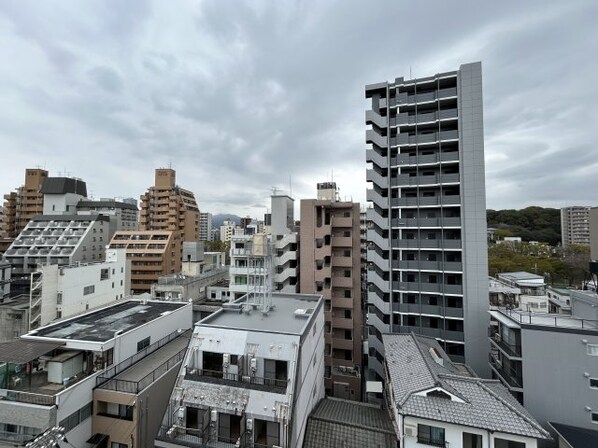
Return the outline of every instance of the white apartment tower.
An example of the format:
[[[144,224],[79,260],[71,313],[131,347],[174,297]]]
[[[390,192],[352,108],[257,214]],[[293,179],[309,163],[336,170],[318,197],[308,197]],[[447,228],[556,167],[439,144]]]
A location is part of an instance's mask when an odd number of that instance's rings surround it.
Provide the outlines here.
[[[369,366],[380,378],[384,377],[382,332],[404,333],[410,332],[435,338],[454,361],[466,362],[481,375],[485,375],[488,344],[484,339],[487,331],[488,283],[481,62],[462,65],[459,70],[418,79],[402,79],[365,86],[366,97],[371,100],[371,109],[366,112],[366,123],[370,126],[366,133],[367,182],[372,182],[366,198],[372,204],[367,213],[369,227],[367,233],[368,288]]]

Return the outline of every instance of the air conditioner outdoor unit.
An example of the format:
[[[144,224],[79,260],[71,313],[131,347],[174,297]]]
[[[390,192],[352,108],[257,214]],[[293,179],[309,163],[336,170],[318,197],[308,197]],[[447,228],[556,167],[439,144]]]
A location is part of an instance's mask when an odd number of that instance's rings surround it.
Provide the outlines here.
[[[414,437],[415,437],[417,432],[417,428],[414,426],[406,425],[404,426],[405,436]]]

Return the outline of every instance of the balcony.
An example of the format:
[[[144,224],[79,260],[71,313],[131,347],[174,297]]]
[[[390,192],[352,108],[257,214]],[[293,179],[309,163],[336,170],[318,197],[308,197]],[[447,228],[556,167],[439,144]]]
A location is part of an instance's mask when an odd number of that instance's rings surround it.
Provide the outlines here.
[[[415,249],[419,248],[424,249],[461,249],[462,243],[460,239],[392,239],[392,247],[399,249]]]
[[[391,158],[391,166],[417,166],[429,164],[436,164],[442,162],[459,162],[459,153],[456,151],[425,155],[411,156],[400,154],[395,157]]]
[[[445,271],[462,272],[463,266],[461,262],[437,261],[429,261],[407,260],[393,260],[393,268],[401,269],[406,270],[416,270]]]
[[[457,90],[454,86],[453,88],[446,88],[431,92],[410,95],[405,92],[398,95],[394,98],[390,98],[390,106],[393,107],[407,105],[411,105],[432,102],[449,98],[457,97]]]
[[[433,185],[460,183],[460,177],[458,173],[441,174],[422,176],[411,176],[407,174],[403,174],[393,178],[391,178],[391,186],[395,187]],[[381,183],[375,182],[379,185],[386,185],[386,183]]]
[[[433,228],[439,227],[443,228],[450,227],[461,227],[461,221],[460,217],[440,217],[436,218],[422,218],[392,219],[392,227],[406,228],[411,227],[417,228],[424,227],[435,227]]]
[[[463,318],[463,309],[454,307],[445,307],[433,305],[416,304],[398,303],[393,303],[393,311],[409,314],[421,314],[445,317],[452,317]]]
[[[504,339],[500,333],[498,327],[493,326],[489,328],[489,338],[492,344],[502,351],[506,355],[509,357],[514,357],[521,358],[521,344],[514,344]]]
[[[233,387],[244,389],[251,389],[280,394],[286,394],[288,379],[284,379],[266,378],[248,375],[235,374],[205,369],[196,369],[185,366],[185,374],[184,379],[191,381],[215,384],[227,385]]]
[[[453,285],[437,283],[419,282],[393,282],[393,290],[404,291],[427,292],[454,295],[463,295],[463,285]]]
[[[396,207],[411,207],[450,205],[460,205],[461,199],[459,195],[443,195],[445,196],[437,195],[439,196],[417,197],[409,197],[393,198],[391,201],[391,206]]]
[[[366,143],[372,143],[376,145],[381,148],[387,148],[388,146],[387,139],[388,138],[379,134],[374,130],[370,129],[369,128],[366,132]]]
[[[351,237],[346,237],[336,236],[338,237],[332,236],[331,241],[332,246],[337,247],[352,247],[353,243],[353,241]]]
[[[405,134],[399,134],[395,137],[391,137],[390,142],[392,147],[401,146],[409,146],[440,143],[440,141],[457,140],[459,139],[459,132],[456,130],[449,130],[451,131],[446,131],[426,133],[422,133],[413,135]]]
[[[503,363],[495,354],[491,353],[489,355],[489,362],[491,367],[504,383],[508,385],[510,388],[521,389],[523,388],[522,383],[522,379],[521,375],[514,369],[511,366],[505,365]]]

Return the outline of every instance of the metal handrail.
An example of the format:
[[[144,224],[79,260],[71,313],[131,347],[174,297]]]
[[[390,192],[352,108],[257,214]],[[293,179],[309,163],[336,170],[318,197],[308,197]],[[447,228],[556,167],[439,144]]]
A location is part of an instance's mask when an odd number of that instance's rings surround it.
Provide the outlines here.
[[[249,375],[236,374],[208,369],[202,369],[187,367],[185,367],[185,377],[190,379],[206,377],[216,378],[233,382],[240,383],[239,387],[243,387],[242,384],[246,384],[272,387],[286,390],[288,383],[288,379],[282,379],[268,378]]]

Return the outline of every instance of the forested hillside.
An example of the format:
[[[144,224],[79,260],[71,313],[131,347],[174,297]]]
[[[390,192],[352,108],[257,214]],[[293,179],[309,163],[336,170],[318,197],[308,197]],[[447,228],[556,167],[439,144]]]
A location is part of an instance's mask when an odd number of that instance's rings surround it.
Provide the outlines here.
[[[553,208],[545,208],[534,206],[519,210],[487,210],[487,219],[488,227],[499,229],[497,235],[501,237],[508,236],[520,236],[523,241],[535,241],[546,242],[553,246],[557,245],[560,241],[561,237],[560,218],[560,210]]]

